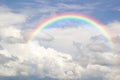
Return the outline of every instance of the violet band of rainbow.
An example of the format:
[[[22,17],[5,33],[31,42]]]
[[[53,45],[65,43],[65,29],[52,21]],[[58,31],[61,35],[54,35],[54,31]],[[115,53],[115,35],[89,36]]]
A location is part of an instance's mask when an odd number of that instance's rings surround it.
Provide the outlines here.
[[[30,38],[29,39],[30,41],[34,39],[37,35],[38,34],[45,28],[49,25],[55,22],[56,21],[67,19],[76,19],[81,21],[81,20],[86,22],[94,27],[101,32],[104,37],[106,38],[109,43],[111,47],[113,52],[114,52],[114,44],[109,31],[108,31],[107,27],[106,27],[102,24],[96,20],[88,16],[78,13],[62,13],[64,14],[60,14],[54,15],[40,22],[38,26],[32,31],[32,34]]]

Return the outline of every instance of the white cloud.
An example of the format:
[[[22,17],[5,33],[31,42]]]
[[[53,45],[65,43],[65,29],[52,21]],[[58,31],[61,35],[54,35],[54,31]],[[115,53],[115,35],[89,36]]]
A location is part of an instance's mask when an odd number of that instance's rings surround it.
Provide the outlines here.
[[[118,53],[114,54],[108,50],[108,45],[106,45],[106,40],[103,39],[105,38],[101,38],[102,34],[97,30],[89,27],[85,25],[82,25],[78,27],[73,27],[61,29],[62,28],[54,28],[46,30],[45,33],[41,33],[36,36],[36,40],[34,41],[24,42],[26,41],[30,38],[31,32],[19,29],[20,28],[15,28],[15,25],[20,25],[26,21],[26,16],[24,15],[11,12],[10,10],[2,7],[0,10],[4,13],[0,13],[2,18],[1,20],[2,20],[0,28],[0,36],[2,37],[0,41],[0,45],[3,49],[0,49],[0,59],[1,57],[0,64],[0,76],[16,76],[23,75],[28,76],[35,75],[41,77],[49,77],[64,80],[68,80],[83,79],[81,80],[97,79],[97,78],[105,80],[105,79],[110,80],[117,80],[120,78],[119,73],[119,64],[115,65],[115,62],[114,64],[116,57],[117,58],[119,62],[119,43],[119,37],[120,32],[119,28],[120,22],[116,21],[111,23],[107,25],[110,32],[115,42],[114,41],[115,47],[115,51],[116,49]],[[63,6],[65,6],[69,8],[69,6],[65,5]],[[73,6],[74,9],[77,6]],[[49,9],[52,10],[53,8]],[[104,50],[103,48],[104,45]]]
[[[6,28],[1,28],[0,32],[0,36],[3,37],[15,37],[19,38],[22,37],[20,33],[21,31],[20,30],[13,27],[10,27]]]
[[[114,36],[112,37],[116,36],[120,36],[120,30],[119,25],[120,27],[120,22],[119,21],[115,21],[111,23],[110,22],[107,26],[111,29],[109,29],[111,36]]]
[[[10,55],[13,55],[17,57],[19,59],[16,61],[12,61],[5,64],[5,65],[9,67],[0,68],[2,69],[1,71],[5,69],[8,70],[7,73],[9,73],[9,71],[9,70],[15,72],[14,76],[15,75],[20,75],[18,74],[25,75],[33,75],[35,74],[41,77],[48,77],[64,79],[70,79],[77,78],[81,77],[81,72],[82,74],[83,68],[81,66],[74,62],[71,55],[59,52],[55,50],[50,48],[46,49],[45,48],[40,46],[38,43],[34,42],[30,42],[26,44],[22,44],[20,43],[16,44],[2,43],[2,46],[4,46],[4,48],[8,50]],[[0,76],[8,76],[5,71],[3,75]],[[3,65],[0,66],[3,67]],[[10,72],[10,74],[11,73],[13,72]]]
[[[90,75],[91,77],[91,75],[94,76],[102,76],[100,75],[104,76],[106,72],[107,73],[111,71],[112,70],[108,67],[99,65],[88,64],[88,66],[86,68],[85,75]],[[86,77],[90,78],[88,76]],[[101,75],[101,73],[102,73],[102,74]]]
[[[120,49],[119,51],[120,44],[119,46],[120,42],[120,30],[119,25],[120,27],[120,22],[119,21],[115,21],[113,22],[108,24],[107,26],[109,27],[110,35],[112,36],[112,40],[114,45],[113,44],[114,50],[115,55],[120,56],[119,53],[120,55]]]
[[[46,30],[45,33],[49,34],[55,39],[49,42],[46,42],[43,40],[39,38],[40,44],[46,47],[51,47],[59,51],[61,51],[67,53],[74,53],[72,54],[80,53],[79,51],[84,52],[85,51],[91,47],[89,46],[87,45],[92,43],[94,46],[90,45],[92,46],[91,48],[95,46],[98,46],[98,48],[102,48],[98,50],[100,51],[100,50],[103,51],[109,51],[110,49],[108,45],[110,43],[106,42],[106,43],[104,47],[105,47],[103,50],[102,45],[103,44],[106,40],[104,39],[106,39],[104,35],[102,35],[100,31],[94,28],[87,26],[82,25],[78,27],[72,27],[61,29],[63,28],[54,28]],[[97,38],[100,38],[101,36],[105,38],[99,40],[98,42],[98,40],[91,42],[92,37],[94,37],[97,36]],[[81,48],[79,48],[80,50],[75,50],[77,49],[75,44],[73,43],[76,42],[81,44],[81,46],[80,46]],[[39,37],[39,34],[42,34],[40,33],[36,35],[35,38]],[[85,49],[82,51],[82,47],[83,48]],[[101,45],[97,45],[97,44],[101,44]],[[96,47],[94,49],[96,49],[97,51]],[[94,42],[96,43],[93,43]]]
[[[17,28],[19,28],[24,24],[22,23],[26,22],[28,16],[26,15],[25,14],[12,12],[11,9],[5,6],[0,6],[0,18],[1,16],[0,21],[0,39],[4,39],[8,40],[5,38],[9,37],[22,38],[21,34],[19,33],[21,33],[20,29]]]
[[[0,70],[1,68],[0,72],[0,76],[15,76],[16,75],[16,71],[13,69],[5,65],[7,63],[12,62],[10,61],[15,61],[11,54],[9,54],[9,52],[5,50],[0,50],[0,55],[1,59],[0,64]],[[9,71],[9,72],[8,73],[8,71]]]
[[[0,17],[1,17],[0,21],[2,22],[0,22],[1,26],[0,24],[1,28],[3,26],[7,27],[11,25],[17,25],[21,23],[25,22],[26,18],[26,16],[19,14],[18,14],[7,12],[3,13],[0,13]]]
[[[9,36],[6,36],[7,40],[6,42],[4,38],[3,40],[2,38],[1,45],[5,50],[1,50],[4,51],[0,53],[8,55],[11,57],[14,56],[18,59],[17,60],[8,62],[3,65],[0,66],[2,70],[0,71],[6,70],[4,73],[1,73],[1,76],[13,76],[24,75],[28,76],[32,75],[36,75],[45,78],[43,77],[48,77],[60,79],[73,79],[71,80],[78,79],[87,79],[91,78],[91,79],[95,77],[100,78],[105,78],[105,76],[109,76],[107,72],[111,72],[112,75],[111,67],[114,60],[113,59],[114,55],[110,53],[102,52],[93,52],[89,51],[85,45],[89,44],[91,40],[90,41],[91,37],[96,36],[96,31],[91,29],[86,28],[88,27],[80,28],[82,27],[79,27],[75,28],[68,28],[64,29],[56,28],[50,30],[46,30],[49,32],[46,34],[50,33],[54,38],[53,42],[51,41],[49,41],[57,47],[59,47],[59,45],[64,46],[63,50],[66,47],[73,47],[73,41],[78,41],[76,42],[81,43],[82,47],[83,45],[85,46],[80,49],[84,51],[83,53],[79,53],[77,56],[73,54],[71,56],[70,53],[59,52],[62,50],[57,51],[54,47],[54,49],[50,47],[46,48],[40,46],[39,42],[33,41],[29,41],[29,43],[20,43],[17,39],[17,42],[16,39],[17,36],[19,35],[15,36],[14,35],[15,34],[17,33],[22,36],[25,34],[21,34],[21,30],[16,30],[15,28],[12,28],[14,32],[13,36],[12,39],[13,42],[14,42],[15,39],[16,43],[10,43],[11,39]],[[39,33],[44,37],[42,38],[47,37],[46,35]],[[8,74],[8,71],[10,71],[11,75]],[[40,40],[45,40],[40,38]],[[64,41],[67,41],[66,44]],[[98,35],[101,33],[97,33]],[[59,41],[59,40],[63,40],[63,41]],[[9,35],[12,36],[12,35],[13,34]],[[74,58],[75,56],[76,60]],[[83,38],[78,38],[81,37]],[[7,50],[8,52],[5,51]],[[104,76],[103,74],[104,72]]]
[[[106,75],[106,79],[111,80],[119,80],[120,78],[120,74],[119,76],[120,72],[119,68],[120,66],[117,67],[112,69],[112,71]]]
[[[88,4],[82,5],[70,4],[59,3],[58,5],[60,9],[64,9],[68,10],[66,9],[71,10],[91,10],[95,9],[95,4]]]
[[[39,39],[41,41],[49,41],[47,42],[54,40],[54,37],[51,35],[47,33],[46,33],[42,32],[44,33],[39,33],[39,36],[36,36],[36,39]],[[31,36],[33,33],[33,31],[31,30],[25,30],[27,31],[22,31],[21,33],[23,37],[23,38],[26,42],[31,40]]]
[[[11,68],[7,68],[3,66],[0,66],[0,70],[1,68],[0,72],[0,76],[15,76],[16,75],[16,71],[15,70]]]
[[[40,16],[41,16],[41,17],[45,15],[45,16],[50,15],[52,15],[58,13],[62,11],[63,12],[69,12],[73,11],[71,12],[75,11],[78,12],[78,10],[84,13],[89,13],[93,12],[96,8],[96,7],[99,3],[85,4],[81,5],[71,4],[67,4],[60,2],[56,3],[52,5],[51,2],[47,1],[40,1],[36,0],[35,2],[36,2],[41,5],[37,5],[34,3],[29,3],[31,2],[27,3],[22,3],[25,7],[22,9],[21,10],[22,12],[32,17],[37,16],[35,15]]]
[[[0,18],[1,16],[0,21],[0,29],[1,27],[5,27],[14,26],[12,25],[18,26],[26,21],[27,17],[27,15],[20,13],[15,13],[10,10],[12,9],[8,9],[10,8],[4,6],[0,6]]]

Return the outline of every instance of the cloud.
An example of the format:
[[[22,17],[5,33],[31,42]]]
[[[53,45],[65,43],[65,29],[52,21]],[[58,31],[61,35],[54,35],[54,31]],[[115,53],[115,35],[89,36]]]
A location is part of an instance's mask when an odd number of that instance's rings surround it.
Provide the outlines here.
[[[113,22],[108,24],[107,26],[111,28],[109,28],[110,34],[110,35],[114,37],[115,36],[119,36],[120,35],[119,31],[120,33],[120,31],[119,27],[120,23],[119,21],[115,21]]]
[[[4,42],[13,44],[18,43],[22,43],[26,41],[23,40],[18,38],[12,37],[8,37],[3,40]]]
[[[2,34],[1,31],[3,29],[6,27],[18,27],[18,28],[21,27],[22,24],[25,23],[28,17],[28,16],[22,13],[16,13],[14,12],[9,8],[5,6],[0,6],[0,18],[1,16],[0,21],[0,34]],[[9,29],[10,29],[11,28],[9,28]],[[6,32],[6,31],[5,30],[5,32]]]
[[[54,37],[51,35],[47,33],[43,33],[45,32],[41,33],[38,33],[38,36],[34,36],[35,39],[39,39],[41,41],[46,41],[44,42],[49,41],[47,42],[54,40]],[[32,36],[33,32],[32,30],[25,30],[27,31],[22,31],[21,33],[23,37],[23,38],[26,42],[30,40],[28,39],[31,39],[31,34]]]
[[[4,67],[4,69],[2,65],[1,67],[1,71],[5,69],[9,71],[11,71],[12,74],[10,75],[5,72],[3,73],[5,74],[1,76],[10,76],[15,75],[13,76],[26,75],[28,76],[35,75],[45,78],[43,77],[49,77],[59,79],[81,79],[85,77],[91,78],[89,77],[92,75],[85,74],[86,72],[93,73],[88,70],[86,70],[89,63],[90,63],[94,66],[96,63],[99,67],[100,65],[100,70],[101,68],[101,66],[106,66],[107,63],[112,61],[112,58],[110,56],[112,56],[114,55],[109,55],[109,52],[107,56],[106,54],[101,54],[100,52],[99,56],[97,52],[96,54],[91,53],[85,54],[81,56],[79,56],[79,60],[74,60],[72,56],[68,53],[62,53],[54,49],[50,48],[45,48],[39,45],[39,42],[33,41],[28,42],[30,43],[19,43],[19,41],[16,41],[15,37],[7,37],[7,41],[6,41],[3,39],[1,43],[2,47],[8,51],[10,53],[5,52],[2,54],[6,54],[12,56],[16,56],[17,60],[11,60],[10,62],[6,62]],[[103,78],[103,75],[100,76],[98,75],[104,72],[100,71],[99,73],[95,73],[97,72],[95,69],[94,74],[98,74],[96,76],[100,77],[102,76]],[[65,32],[64,33],[68,33],[70,36],[69,31],[69,30],[64,30],[66,31],[61,30],[56,32],[61,33],[61,31]],[[72,28],[71,30],[74,32],[76,32],[78,28],[76,29]],[[66,38],[69,35],[65,35]],[[11,43],[10,41],[14,42],[16,43]],[[107,57],[109,58],[107,60],[106,56]],[[86,66],[86,68],[82,67],[85,66]],[[56,39],[55,35],[54,38]],[[6,60],[8,59],[6,58],[5,58]],[[90,59],[89,60],[89,61],[86,60]],[[98,61],[95,60],[98,59]],[[103,62],[100,61],[104,60],[103,61]],[[83,64],[87,63],[86,64],[86,65]],[[59,69],[59,70],[57,69],[58,67]],[[76,41],[75,43],[77,44]],[[76,58],[78,58],[77,56]],[[9,59],[11,59],[10,57]],[[106,64],[105,62],[106,60]],[[2,72],[1,74],[3,74]],[[60,35],[59,36],[60,38]],[[96,58],[93,58],[94,57]]]
[[[17,77],[24,76],[29,77],[32,79],[36,79],[30,77],[32,76],[36,76],[39,78],[37,79],[46,78],[50,78],[60,80],[107,80],[117,80],[120,78],[119,73],[120,73],[119,68],[120,66],[119,61],[120,53],[119,46],[120,42],[119,35],[119,28],[120,22],[118,21],[112,22],[107,25],[106,25],[111,34],[112,37],[115,45],[115,54],[112,52],[105,37],[99,32],[99,30],[94,29],[87,25],[80,25],[76,27],[76,26],[72,25],[66,28],[51,28],[47,30],[43,33],[39,33],[34,40],[27,42],[29,39],[31,35],[31,31],[29,30],[21,29],[14,25],[18,25],[21,26],[26,20],[27,19],[25,15],[21,14],[14,13],[3,7],[0,10],[4,13],[0,13],[3,15],[2,18],[2,24],[0,28],[0,76],[3,77]],[[65,6],[69,8],[69,6],[65,5],[63,6]],[[16,19],[12,21],[12,18]],[[75,7],[74,5],[73,8]],[[117,62],[115,61],[118,60]]]
[[[1,28],[0,32],[0,36],[3,38],[8,37],[13,37],[20,38],[21,36],[20,32],[22,32],[20,30],[14,27],[9,27],[7,28],[3,27],[5,28]]]
[[[21,38],[22,38],[21,34],[19,33],[21,32],[19,28],[20,28],[27,19],[28,16],[24,15],[26,14],[11,12],[13,11],[9,8],[5,6],[0,6],[0,13],[1,11],[0,16],[1,18],[0,19],[1,23],[0,21],[0,40],[5,39],[7,40],[5,41],[10,40],[7,42],[12,42],[16,41]],[[13,41],[13,37],[15,37],[14,39]]]
[[[3,70],[3,65],[2,67],[1,65],[2,69],[1,67],[2,70],[0,71],[4,70],[4,69],[8,70],[7,74],[8,73],[9,73],[9,70],[9,69],[16,73],[16,75],[20,75],[18,74],[25,75],[37,75],[44,78],[45,77],[59,78],[64,79],[71,79],[81,77],[81,73],[83,70],[83,68],[72,60],[72,56],[64,53],[58,52],[55,50],[50,48],[46,49],[43,47],[39,46],[39,44],[35,42],[29,42],[28,44],[24,44],[22,45],[18,43],[18,44],[8,44],[8,43],[3,47],[6,48],[10,53],[8,54],[16,56],[19,59],[16,61],[6,62],[7,68],[5,65],[4,68]],[[10,58],[6,58],[2,57],[7,60],[8,59],[12,59]],[[5,71],[4,75],[7,77],[6,73]],[[5,44],[6,43],[2,44],[3,45],[5,45]],[[29,51],[24,51],[27,50]],[[7,46],[9,45],[9,47]],[[2,56],[4,56],[3,54]],[[29,47],[26,47],[27,46]],[[22,48],[24,49],[21,49]],[[57,69],[58,68],[60,69]]]
[[[0,65],[3,64],[7,63],[7,62],[16,60],[16,57],[12,56],[13,57],[8,57],[2,54],[0,54]]]
[[[96,4],[97,3],[91,4],[86,4],[82,5],[70,4],[59,3],[58,5],[60,8],[60,9],[73,10],[94,10],[96,7],[95,8]]]
[[[120,11],[120,7],[117,7],[113,8],[113,10],[118,11]]]
[[[106,79],[111,80],[119,80],[120,79],[120,75],[118,74],[120,74],[119,65],[116,69],[115,67],[113,71],[112,69],[112,73],[111,71],[110,73],[106,75]]]
[[[9,12],[1,12],[0,14],[1,20],[0,18],[1,23],[0,21],[1,26],[0,24],[1,28],[3,25],[5,27],[6,26],[7,27],[11,25],[17,25],[22,23],[25,22],[26,18],[26,16],[21,14],[14,13],[7,11]]]
[[[16,61],[17,58],[12,56],[5,50],[0,50],[0,60],[1,58],[0,64],[0,68],[1,68],[0,72],[0,76],[15,76],[16,73],[15,70],[14,70],[11,68],[6,66],[5,64],[11,62],[12,61]],[[9,72],[8,73],[8,71],[9,71]]]
[[[0,44],[0,50],[4,49],[3,48]]]
[[[47,30],[45,34],[40,33],[37,37],[35,41],[29,41],[28,43],[24,42],[20,42],[21,41],[20,37],[24,36],[22,41],[24,41],[24,37],[27,36],[26,34],[30,35],[29,31],[21,33],[23,32],[20,29],[12,28],[14,33],[12,37],[12,33],[5,38],[1,40],[1,45],[3,48],[1,51],[2,55],[4,59],[0,62],[5,64],[1,66],[1,76],[21,76],[19,75],[26,76],[39,76],[39,78],[44,78],[48,77],[56,79],[70,79],[72,80],[77,79],[81,80],[96,79],[109,78],[108,76],[112,74],[111,68],[112,68],[114,64],[113,59],[114,55],[110,52],[105,51],[107,50],[102,49],[102,44],[97,44],[103,42],[104,46],[106,41],[103,37],[99,36],[100,34],[94,30],[90,28],[86,27],[82,28],[83,27],[78,27],[74,28],[67,28],[63,29],[59,28],[55,28]],[[51,35],[54,39],[50,41],[46,44],[47,48],[43,47],[47,39],[49,40],[49,35]],[[69,49],[67,53],[65,53],[65,51],[60,50],[61,48],[60,49],[61,46],[65,48],[62,49],[66,50]],[[77,50],[78,48],[80,52],[76,54]],[[51,44],[56,46],[54,47],[47,44]],[[42,44],[39,43],[39,40],[41,40]],[[14,34],[20,34],[15,36]],[[93,40],[96,43],[92,43]],[[93,50],[93,49],[97,49],[97,51]],[[67,41],[66,44],[64,41]],[[91,51],[90,48],[93,48]],[[62,40],[64,40],[63,41],[59,41]],[[8,57],[5,56],[8,55]],[[95,47],[98,46],[100,47]],[[56,49],[58,48],[59,50]],[[10,73],[12,74],[7,74]],[[117,75],[116,78],[118,77]]]
[[[105,80],[104,77],[106,74],[107,73],[109,73],[111,71],[109,67],[98,65],[89,64],[86,68],[86,70],[83,76],[84,76],[83,79],[80,80],[102,80],[100,79]],[[101,75],[101,73],[102,73],[102,74]]]
[[[120,22],[119,21],[115,21],[111,23],[110,22],[107,26],[109,27],[109,30],[111,34],[110,34],[112,38],[113,43],[114,45],[113,44],[114,50],[114,52],[116,56],[120,56],[119,53],[120,55],[120,49],[119,51],[120,44],[119,46],[120,42],[120,38],[119,40],[120,34],[120,29],[119,31]],[[119,64],[120,64],[120,63],[119,62]]]
[[[110,47],[104,43],[92,43],[87,45],[90,50],[94,52],[110,52],[110,48],[112,47]]]
[[[86,48],[86,50],[91,48],[91,50],[92,52],[92,48],[94,51],[97,47],[98,45],[99,50],[97,51],[100,51],[100,47],[101,47],[101,51],[103,50],[102,46],[103,48],[102,44],[105,43],[104,46],[105,44],[104,49],[104,51],[109,51],[110,49],[108,44],[109,44],[106,40],[106,39],[103,34],[101,34],[99,30],[94,29],[87,26],[82,25],[78,27],[70,27],[62,29],[63,28],[55,28],[49,29],[45,31],[48,35],[49,34],[54,37],[54,40],[51,41],[46,43],[47,42],[45,42],[41,40],[41,44],[44,46],[51,47],[59,51],[61,51],[67,53],[73,53],[75,54],[80,52],[78,51],[84,52],[85,50]],[[81,46],[79,47],[80,50],[75,50],[78,49],[75,44],[76,42],[81,44]],[[93,37],[95,37],[97,38],[93,40]],[[83,51],[82,49],[83,47],[84,49]],[[95,48],[93,47],[96,46]],[[88,45],[89,43],[89,47]],[[91,43],[91,47],[90,46]],[[37,38],[37,35],[36,36]],[[101,39],[98,39],[99,38]],[[93,44],[95,45],[92,45]],[[81,49],[80,48],[81,47]]]
[[[89,4],[87,3],[82,5],[78,4],[66,4],[63,2],[59,1],[55,2],[53,6],[53,3],[52,3],[48,1],[43,1],[45,0],[39,1],[37,0],[33,2],[25,2],[21,3],[22,6],[26,6],[25,7],[20,9],[20,11],[21,11],[25,14],[29,15],[29,18],[33,19],[35,17],[37,19],[36,17],[39,16],[39,19],[37,20],[42,19],[43,16],[47,16],[57,14],[55,13],[68,12],[74,12],[72,11],[76,12],[81,11],[83,13],[91,13],[96,9],[96,5],[98,5],[98,3],[93,3]],[[39,5],[36,5],[37,4]]]

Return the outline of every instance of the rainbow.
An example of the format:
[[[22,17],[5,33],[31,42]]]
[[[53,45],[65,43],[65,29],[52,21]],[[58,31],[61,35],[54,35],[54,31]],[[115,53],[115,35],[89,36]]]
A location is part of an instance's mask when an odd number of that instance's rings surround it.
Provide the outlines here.
[[[45,28],[49,25],[57,21],[63,20],[66,19],[76,19],[81,21],[81,20],[86,22],[87,23],[91,25],[100,31],[103,35],[104,37],[105,35],[105,37],[108,41],[110,44],[112,48],[113,46],[113,42],[110,36],[110,34],[106,27],[100,23],[96,20],[92,18],[82,14],[76,13],[66,13],[62,14],[54,15],[40,22],[40,23],[33,31],[31,36],[29,40],[33,40],[37,35],[39,33]]]

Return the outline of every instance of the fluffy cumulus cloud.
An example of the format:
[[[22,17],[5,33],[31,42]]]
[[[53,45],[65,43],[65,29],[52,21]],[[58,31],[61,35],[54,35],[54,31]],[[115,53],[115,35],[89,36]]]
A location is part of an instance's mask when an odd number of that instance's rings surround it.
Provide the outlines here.
[[[115,48],[113,53],[113,51],[109,43],[101,32],[86,25],[81,25],[77,27],[70,27],[72,26],[65,28],[51,28],[46,30],[42,33],[39,33],[33,40],[29,40],[31,35],[32,31],[23,29],[19,29],[21,28],[17,27],[24,23],[27,19],[28,18],[24,15],[11,12],[9,9],[5,9],[0,8],[0,9],[4,13],[0,13],[1,14],[3,15],[1,19],[4,19],[1,25],[0,26],[0,80],[2,76],[3,77],[6,78],[6,77],[10,78],[11,77],[29,77],[29,79],[28,80],[36,79],[31,77],[34,76],[39,78],[37,79],[49,80],[46,78],[50,78],[52,80],[119,80],[120,78],[119,73],[120,75],[120,71],[119,69],[120,65],[119,61],[120,53],[119,49],[120,39],[119,30],[120,22],[112,22],[107,25],[108,29],[111,33]],[[15,20],[10,20],[14,17]]]
[[[8,51],[1,50],[1,55],[2,59],[1,64],[1,72],[4,72],[0,74],[2,75],[0,76],[5,75],[3,76],[16,75],[37,75],[41,77],[46,77],[59,78],[64,79],[69,78],[69,79],[81,77],[81,73],[83,72],[83,68],[79,65],[73,61],[72,56],[64,53],[58,52],[55,50],[50,48],[46,49],[45,48],[40,46],[37,42],[30,42],[26,44],[16,43],[18,44],[11,44],[7,43],[7,44],[5,42],[1,45],[5,45],[6,44],[7,46],[7,47],[3,46],[6,48],[8,48],[9,53],[6,52]],[[7,56],[9,54],[8,58]],[[7,54],[6,56],[4,55]],[[14,46],[14,50],[13,48]],[[9,48],[8,46],[9,45]],[[15,48],[16,47],[18,48]],[[7,71],[4,71],[5,70]],[[9,74],[10,73],[12,74]]]

